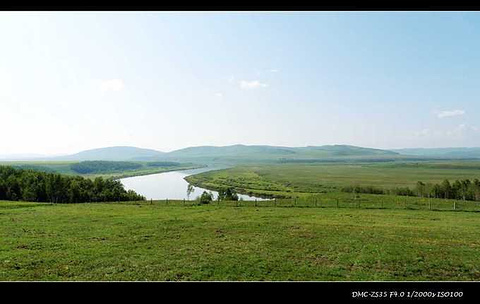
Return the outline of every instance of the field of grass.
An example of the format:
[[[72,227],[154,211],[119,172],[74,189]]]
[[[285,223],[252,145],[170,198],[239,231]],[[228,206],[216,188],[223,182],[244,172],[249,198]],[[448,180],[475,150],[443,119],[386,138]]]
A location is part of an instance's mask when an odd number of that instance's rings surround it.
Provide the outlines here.
[[[287,196],[336,191],[345,186],[372,186],[386,189],[409,186],[413,188],[417,181],[436,183],[440,183],[445,179],[453,180],[458,179],[469,179],[480,178],[480,161],[433,161],[431,162],[410,162],[400,163],[396,162],[353,164],[349,163],[335,164],[286,164],[236,167],[230,169],[207,172],[187,177],[188,181],[197,186],[214,190],[223,187],[234,187],[239,193],[250,193],[258,195],[266,195]]]
[[[1,161],[0,165],[5,166],[9,166],[21,168],[26,169],[30,169],[47,172],[65,174],[70,175],[77,174],[71,169],[71,165],[77,163],[76,161]]]
[[[61,205],[21,202],[0,202],[0,280],[160,280],[353,280],[480,280],[480,243],[478,232],[480,228],[479,212],[467,212],[339,208],[297,208],[253,207],[250,202],[249,207],[236,207],[225,205],[182,206],[183,202],[159,202],[77,204]]]
[[[201,165],[186,163],[179,164],[178,166],[157,166],[153,167],[148,165],[148,162],[133,162],[142,165],[139,168],[130,170],[106,172],[91,174],[81,174],[73,170],[71,166],[80,162],[77,161],[9,161],[0,162],[0,165],[16,167],[26,169],[31,169],[39,171],[69,175],[79,175],[88,178],[102,177],[107,178],[114,178],[116,179],[134,176],[146,175],[172,171],[191,169],[202,167]]]
[[[335,192],[326,193],[290,198],[278,199],[263,201],[225,202],[220,203],[235,206],[273,207],[306,207],[329,208],[346,208],[369,209],[396,209],[446,211],[459,211],[480,212],[480,202],[448,199],[439,199],[389,195],[363,194],[339,193]],[[219,204],[216,201],[212,204]]]

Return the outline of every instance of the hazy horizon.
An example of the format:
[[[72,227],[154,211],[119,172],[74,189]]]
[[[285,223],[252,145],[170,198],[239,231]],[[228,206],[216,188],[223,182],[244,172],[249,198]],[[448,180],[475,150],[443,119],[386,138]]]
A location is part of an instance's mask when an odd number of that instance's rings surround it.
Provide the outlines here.
[[[480,15],[476,12],[291,12],[264,13],[191,12],[0,12],[0,33],[2,40],[0,51],[0,95],[2,139],[0,143],[0,156],[25,154],[48,155],[67,155],[86,150],[115,146],[130,146],[167,152],[193,146],[264,145],[295,147],[340,144],[380,149],[477,147],[480,140],[480,106],[478,102],[480,71],[479,49]]]
[[[33,153],[15,154],[0,154],[0,160],[14,160],[12,161],[19,160],[38,159],[54,157],[68,156],[87,151],[104,149],[107,148],[130,147],[143,149],[154,150],[160,152],[170,153],[171,152],[188,148],[192,148],[205,146],[212,147],[222,147],[239,145],[248,146],[274,146],[272,145],[254,145],[236,144],[223,146],[214,145],[190,146],[168,151],[154,149],[146,147],[122,146],[96,147],[98,148],[87,149],[66,154],[37,154]],[[367,148],[385,150],[390,150],[415,149],[459,149],[466,148],[464,149],[480,148],[479,146],[475,146],[471,147],[450,147],[428,148],[420,147],[408,148],[385,149],[373,147],[361,147],[363,148]],[[278,146],[276,147],[295,148],[311,146],[311,144],[306,146]],[[347,146],[351,145],[345,144],[332,144],[334,145]],[[321,145],[324,146],[329,146],[327,145]]]

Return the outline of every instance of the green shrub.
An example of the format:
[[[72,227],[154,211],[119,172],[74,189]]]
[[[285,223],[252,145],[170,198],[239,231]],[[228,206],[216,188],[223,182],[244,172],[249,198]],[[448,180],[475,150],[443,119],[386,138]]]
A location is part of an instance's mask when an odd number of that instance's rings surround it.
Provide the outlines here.
[[[200,204],[208,204],[212,202],[213,200],[213,194],[210,192],[204,191],[200,197],[198,199]]]

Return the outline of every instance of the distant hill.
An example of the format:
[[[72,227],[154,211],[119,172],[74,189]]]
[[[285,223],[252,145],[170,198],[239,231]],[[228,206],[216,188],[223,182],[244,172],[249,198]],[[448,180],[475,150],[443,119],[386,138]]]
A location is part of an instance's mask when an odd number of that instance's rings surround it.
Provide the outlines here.
[[[61,161],[163,161],[188,162],[202,164],[224,164],[255,163],[276,162],[284,160],[313,160],[363,158],[394,158],[400,155],[396,152],[385,150],[360,147],[348,145],[331,145],[299,147],[290,147],[259,145],[239,145],[221,146],[206,146],[190,147],[173,151],[167,153],[154,150],[125,146],[108,147],[83,151],[75,154],[63,156],[52,157],[44,160]]]
[[[233,145],[231,146],[208,146],[190,147],[178,150],[173,151],[167,154],[168,157],[203,157],[205,156],[212,157],[241,156],[243,157],[248,156],[264,157],[272,155],[276,155],[294,154],[293,148],[281,147],[258,145],[251,146],[243,145]]]
[[[295,147],[288,147],[257,145],[233,145],[220,147],[216,146],[207,146],[191,147],[170,152],[163,155],[163,158],[186,161],[209,162],[228,162],[232,163],[249,162],[266,162],[278,161],[282,159],[314,159],[318,158],[371,156],[398,155],[398,153],[385,150],[358,147],[354,146],[342,145]]]
[[[88,150],[77,153],[72,155],[57,157],[55,157],[55,160],[108,160],[119,161],[134,160],[144,158],[154,158],[161,157],[165,153],[156,150],[139,148],[126,146],[119,146],[115,147],[111,147]]]
[[[431,157],[440,158],[456,158],[460,159],[471,158],[480,158],[480,147],[474,147],[470,148],[466,147],[461,147],[457,148],[416,148],[398,149],[392,150],[402,155],[415,156]]]
[[[360,147],[348,145],[327,145],[323,146],[309,146],[302,148],[296,148],[298,151],[307,156],[316,157],[324,156],[327,157],[355,156],[377,156],[386,155],[390,156],[394,155],[398,155],[398,153],[393,151],[378,149]]]

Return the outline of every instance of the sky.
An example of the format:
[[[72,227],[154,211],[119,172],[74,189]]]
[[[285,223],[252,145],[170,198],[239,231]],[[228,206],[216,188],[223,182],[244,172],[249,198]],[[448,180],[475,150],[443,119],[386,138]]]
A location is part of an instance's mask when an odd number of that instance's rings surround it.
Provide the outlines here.
[[[312,146],[331,144],[345,144],[384,149],[406,148],[465,147],[480,146],[480,13],[474,12],[0,12],[0,155],[19,154],[37,154],[56,155],[109,146],[137,146],[166,152],[190,146],[245,144],[249,145]]]

